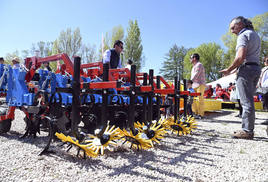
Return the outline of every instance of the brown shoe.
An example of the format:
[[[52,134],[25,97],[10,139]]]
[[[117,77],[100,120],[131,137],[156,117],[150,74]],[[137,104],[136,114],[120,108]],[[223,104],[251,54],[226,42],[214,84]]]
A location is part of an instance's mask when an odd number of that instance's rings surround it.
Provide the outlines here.
[[[233,135],[232,134],[232,138],[239,139],[247,139],[252,140],[254,136],[254,133],[250,133],[243,130],[238,130],[240,131],[235,131]]]

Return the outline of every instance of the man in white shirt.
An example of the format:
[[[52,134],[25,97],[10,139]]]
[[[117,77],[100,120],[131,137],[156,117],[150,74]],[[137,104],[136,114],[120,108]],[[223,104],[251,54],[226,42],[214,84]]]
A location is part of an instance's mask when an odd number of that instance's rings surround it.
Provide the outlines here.
[[[122,68],[121,60],[120,58],[120,54],[123,50],[123,42],[119,40],[117,40],[117,42],[116,40],[112,49],[106,50],[103,56],[103,62],[104,64],[109,63],[109,68],[111,69]]]

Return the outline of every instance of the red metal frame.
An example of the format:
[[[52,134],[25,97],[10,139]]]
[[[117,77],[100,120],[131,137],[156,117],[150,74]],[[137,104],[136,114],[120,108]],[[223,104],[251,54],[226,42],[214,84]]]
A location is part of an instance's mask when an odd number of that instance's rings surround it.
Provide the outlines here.
[[[62,65],[64,70],[58,71],[61,72],[66,71],[72,75],[74,74],[73,62],[69,58],[67,54],[63,53],[43,58],[39,58],[35,57],[27,58],[25,62],[26,67],[29,67],[31,61],[32,64],[30,69],[26,76],[26,81],[29,82],[32,78],[36,70],[45,62],[50,62],[54,61],[63,60],[65,65],[66,66]],[[123,90],[129,90],[129,87],[118,88],[117,80],[124,78],[123,79],[128,82],[130,81],[131,73],[129,69],[125,68],[120,68],[116,69],[109,69],[109,82],[102,82],[90,83],[89,86],[90,89],[97,89],[116,88],[118,91]],[[93,63],[81,64],[81,75],[86,77],[90,77],[91,79],[101,76],[103,73],[103,62],[95,62]],[[167,81],[160,75],[160,80],[164,85],[164,89],[156,89],[156,83],[155,81],[157,77],[155,76],[152,78],[154,79],[153,84],[154,89],[154,93],[165,94],[173,94],[175,90],[173,85],[169,85]],[[149,92],[153,91],[152,86],[142,86],[139,81],[144,79],[144,73],[136,73],[136,86],[140,87],[140,92]],[[197,96],[201,93],[189,93],[189,91],[180,91],[180,95],[186,95]],[[84,72],[83,69],[87,69],[87,72]],[[81,84],[81,89],[83,86],[83,81]],[[149,80],[149,77],[146,79]]]
[[[195,96],[200,96],[202,94],[200,93],[190,93],[190,96],[197,97]]]
[[[113,88],[117,88],[118,86],[118,82],[116,81],[109,81],[107,82],[96,82],[88,83],[88,88],[91,89],[104,89]],[[82,83],[81,86],[82,89],[84,87]]]
[[[42,63],[46,62],[50,62],[54,61],[63,60],[63,61],[66,66],[66,70],[69,74],[73,75],[74,71],[74,68],[73,63],[70,59],[66,53],[60,53],[62,54],[57,54],[55,55],[42,58],[34,57],[26,58],[25,61],[25,65],[28,69],[29,67],[29,71],[26,75],[25,79],[28,83],[33,77],[35,72],[42,64]],[[30,63],[32,63],[31,67],[30,68]]]

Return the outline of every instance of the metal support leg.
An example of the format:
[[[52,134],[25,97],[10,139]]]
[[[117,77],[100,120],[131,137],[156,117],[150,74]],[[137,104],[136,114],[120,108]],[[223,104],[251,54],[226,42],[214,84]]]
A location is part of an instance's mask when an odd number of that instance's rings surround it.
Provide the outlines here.
[[[157,95],[156,105],[157,117],[157,121],[159,121],[160,117],[160,97],[158,93]],[[157,89],[160,89],[160,76],[157,76]]]
[[[98,134],[100,138],[102,136],[107,126],[107,119],[108,97],[108,89],[103,89],[102,92],[102,99],[101,116],[101,125],[102,127],[100,133]],[[103,67],[103,81],[108,81],[109,79],[109,64],[104,64]]]
[[[81,119],[80,114],[80,77],[80,70],[81,58],[79,57],[75,57],[74,60],[74,74],[72,86],[72,91],[73,95],[72,100],[72,107],[71,124],[71,129],[73,134],[76,138],[80,139],[80,137],[78,135],[78,125]]]
[[[154,88],[153,83],[153,76],[154,72],[151,68],[149,71],[149,85],[153,86],[152,87],[152,92],[149,92],[148,97],[148,122],[151,122],[152,121],[153,107],[153,92]]]
[[[184,116],[186,119],[187,111],[187,106],[188,96],[186,95],[183,96],[184,100]],[[185,91],[187,91],[187,87],[186,80],[186,79],[183,80],[184,90]]]
[[[175,123],[177,121],[179,106],[177,94],[178,94],[178,78],[177,75],[174,79],[174,119]]]
[[[128,121],[129,127],[131,130],[134,136],[135,135],[138,133],[135,130],[134,126],[134,122],[135,116],[134,117],[135,107],[135,100],[136,92],[135,94],[136,89],[135,91],[136,81],[136,65],[132,65],[131,68],[131,74],[130,91],[129,95],[130,99],[130,103],[128,109]]]

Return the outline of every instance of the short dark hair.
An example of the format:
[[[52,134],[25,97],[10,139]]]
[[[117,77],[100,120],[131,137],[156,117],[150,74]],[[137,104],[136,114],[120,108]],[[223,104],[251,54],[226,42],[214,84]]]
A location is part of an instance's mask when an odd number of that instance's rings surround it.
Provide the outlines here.
[[[119,45],[124,43],[120,40],[116,40],[114,43],[114,47],[113,45],[114,49],[116,44],[118,46],[121,46]]]
[[[0,61],[4,61],[4,58],[2,57],[0,57]]]
[[[191,80],[187,80],[187,83],[193,84],[193,81]]]
[[[195,53],[191,55],[191,58],[196,58],[198,61],[200,58],[200,57],[198,53]]]
[[[131,65],[132,63],[133,65],[133,61],[130,59],[129,58],[127,63]]]

